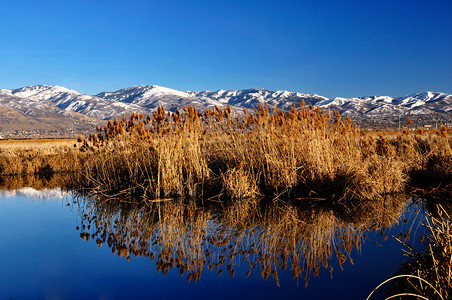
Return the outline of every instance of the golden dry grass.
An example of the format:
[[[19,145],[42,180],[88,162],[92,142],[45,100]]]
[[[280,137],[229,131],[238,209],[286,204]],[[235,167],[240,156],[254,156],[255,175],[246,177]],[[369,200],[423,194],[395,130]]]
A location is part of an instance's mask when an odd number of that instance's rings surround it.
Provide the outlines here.
[[[216,108],[199,112],[193,107],[186,107],[173,113],[167,112],[161,106],[150,116],[134,114],[129,119],[113,120],[95,134],[73,141],[29,141],[7,142],[0,146],[0,174],[14,174],[56,172],[77,172],[82,175],[76,185],[85,187],[103,195],[135,197],[150,199],[185,197],[207,199],[214,197],[221,200],[266,196],[277,198],[314,198],[338,201],[354,199],[381,199],[384,195],[403,191],[407,185],[418,186],[423,183],[447,186],[452,180],[452,138],[445,126],[435,131],[404,131],[395,133],[361,131],[349,118],[342,118],[339,114],[310,107],[293,108],[288,112],[260,106],[250,112],[244,110],[242,114],[232,114],[230,107],[221,110]]]
[[[80,161],[81,155],[79,150],[75,145],[77,141],[68,139],[39,139],[37,140],[0,140],[0,175],[36,174],[63,172],[74,172],[80,170]]]
[[[404,191],[408,180],[412,184],[423,178],[447,182],[452,178],[452,139],[445,128],[436,131],[426,132],[407,131],[393,135],[361,132],[349,118],[342,118],[340,114],[305,106],[285,112],[278,109],[260,106],[251,112],[244,110],[243,114],[232,115],[230,108],[207,110],[201,113],[192,107],[184,107],[183,112],[170,113],[159,107],[152,116],[133,114],[130,119],[114,120],[84,141],[82,149],[89,149],[93,154],[83,163],[84,177],[89,179],[81,185],[90,185],[99,193],[150,198],[184,197],[207,198],[214,196],[226,198],[243,198],[261,195],[295,198],[306,197],[324,198],[339,201],[346,199],[378,199],[384,195]]]
[[[42,150],[46,150],[51,151],[56,148],[64,146],[68,146],[71,147],[77,141],[72,139],[30,139],[18,140],[7,139],[3,140],[0,140],[0,150],[5,151],[14,149],[31,150],[29,149]]]

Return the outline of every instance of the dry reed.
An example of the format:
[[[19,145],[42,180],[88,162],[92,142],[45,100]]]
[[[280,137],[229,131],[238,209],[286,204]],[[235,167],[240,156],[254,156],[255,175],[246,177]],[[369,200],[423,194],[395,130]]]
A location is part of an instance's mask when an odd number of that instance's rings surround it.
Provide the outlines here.
[[[192,105],[172,113],[160,107],[149,117],[133,113],[130,118],[110,121],[96,133],[85,138],[79,137],[76,147],[65,146],[51,152],[32,148],[28,149],[6,150],[0,147],[0,174],[17,174],[63,172],[78,172],[82,175],[76,185],[88,188],[91,192],[103,195],[132,197],[146,199],[158,199],[184,197],[207,199],[214,197],[220,200],[250,198],[262,195],[277,198],[299,199],[304,198],[326,199],[336,201],[359,199],[379,200],[385,195],[403,191],[407,185],[424,188],[423,184],[447,187],[452,181],[452,138],[444,126],[438,131],[417,130],[394,133],[361,131],[349,118],[342,118],[339,114],[304,105],[287,112],[261,105],[250,112],[233,113],[230,107],[208,109],[200,113]]]
[[[386,284],[386,295],[387,299],[400,295],[409,295],[423,299],[449,299],[452,295],[452,230],[450,217],[442,207],[438,205],[437,210],[438,217],[431,216],[427,217],[424,225],[428,232],[421,235],[421,241],[424,245],[424,249],[420,251],[409,245],[404,243],[408,249],[409,260],[404,263],[396,275],[385,281],[381,284],[369,295],[368,300],[380,288]]]
[[[230,108],[207,110],[201,113],[192,107],[184,107],[183,112],[167,113],[161,106],[150,116],[132,114],[131,118],[111,121],[96,134],[83,141],[84,148],[91,149],[92,153],[83,163],[84,177],[90,179],[80,184],[91,186],[99,193],[150,198],[183,197],[207,198],[221,195],[225,198],[246,198],[258,195],[295,198],[306,197],[326,198],[338,201],[345,199],[378,199],[383,195],[403,191],[409,177],[430,176],[433,172],[443,180],[448,180],[452,173],[450,166],[452,160],[451,139],[440,132],[434,135],[424,132],[388,137],[362,133],[350,119],[310,106],[284,112],[278,109],[260,106],[251,112],[233,115]]]

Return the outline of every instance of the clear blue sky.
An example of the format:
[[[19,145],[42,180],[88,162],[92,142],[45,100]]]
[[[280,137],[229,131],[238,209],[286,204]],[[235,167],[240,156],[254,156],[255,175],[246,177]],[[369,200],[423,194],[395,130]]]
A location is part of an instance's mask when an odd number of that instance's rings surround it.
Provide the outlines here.
[[[428,90],[452,93],[452,1],[418,0],[339,1],[327,0],[308,1],[258,0],[200,1],[196,0],[178,1],[127,0],[121,1],[72,0],[6,1],[0,1],[0,88],[13,88],[37,84],[59,85],[92,94],[142,84],[155,84],[181,90],[199,90],[238,89],[258,87],[273,90],[286,90],[331,96],[402,95]]]

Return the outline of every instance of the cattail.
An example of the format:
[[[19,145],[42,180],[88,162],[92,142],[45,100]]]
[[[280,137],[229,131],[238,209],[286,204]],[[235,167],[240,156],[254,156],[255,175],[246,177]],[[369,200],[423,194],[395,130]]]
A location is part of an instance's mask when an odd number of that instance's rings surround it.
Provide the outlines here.
[[[411,118],[409,117],[408,116],[407,123],[408,125],[412,125],[413,123]]]
[[[440,128],[440,132],[441,136],[445,137],[446,139],[447,135],[447,127],[445,125],[441,125]]]
[[[422,127],[419,127],[417,131],[417,132],[419,135],[423,135],[424,131],[423,131]]]

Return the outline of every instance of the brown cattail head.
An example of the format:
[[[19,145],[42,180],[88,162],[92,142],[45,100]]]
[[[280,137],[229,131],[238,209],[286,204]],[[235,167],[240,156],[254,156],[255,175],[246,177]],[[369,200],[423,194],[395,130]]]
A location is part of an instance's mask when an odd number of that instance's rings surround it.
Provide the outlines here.
[[[440,128],[440,132],[441,136],[445,137],[446,139],[447,135],[447,127],[445,125],[441,125]]]
[[[422,128],[423,127],[419,127],[417,131],[417,134],[422,135],[424,132]]]

